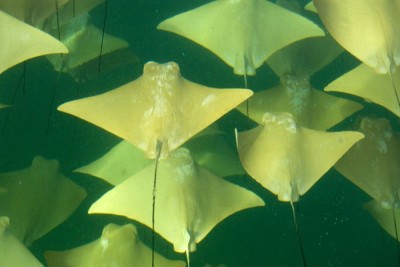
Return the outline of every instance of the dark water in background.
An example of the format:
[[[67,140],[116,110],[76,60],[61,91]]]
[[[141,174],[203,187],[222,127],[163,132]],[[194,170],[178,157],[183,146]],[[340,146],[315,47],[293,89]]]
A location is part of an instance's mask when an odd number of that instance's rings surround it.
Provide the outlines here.
[[[35,155],[59,159],[63,173],[87,189],[88,197],[74,215],[57,228],[34,244],[31,249],[39,259],[43,260],[42,253],[47,250],[64,250],[81,245],[99,237],[102,227],[111,222],[124,223],[128,220],[111,216],[86,215],[88,207],[110,187],[96,178],[70,172],[74,169],[96,159],[117,143],[119,139],[92,125],[56,111],[57,106],[67,101],[104,92],[137,78],[141,73],[143,63],[151,60],[159,62],[176,61],[180,66],[182,75],[190,80],[213,87],[243,87],[243,78],[234,75],[232,69],[207,50],[179,36],[156,30],[156,25],[166,18],[208,2],[199,0],[183,1],[108,0],[106,32],[125,39],[129,42],[132,51],[141,59],[140,65],[126,66],[83,84],[78,84],[65,74],[58,75],[44,58],[31,60],[25,64],[26,72],[19,87],[23,64],[17,66],[0,76],[0,102],[14,104],[12,109],[0,111],[0,122],[5,124],[0,141],[0,172],[28,167]],[[397,266],[395,240],[385,233],[361,205],[369,200],[368,196],[332,169],[301,199],[298,214],[298,220],[308,266]],[[228,179],[254,191],[266,201],[266,207],[242,211],[223,221],[198,245],[198,251],[191,254],[192,267],[201,266],[207,263],[215,264],[224,263],[228,266],[302,266],[290,205],[277,201],[276,197],[246,177],[231,177]],[[312,78],[313,86],[320,88],[354,66],[356,62],[350,55],[344,54],[331,65]],[[257,77],[249,77],[249,87],[256,91],[276,85],[279,79],[265,66],[257,70]],[[248,129],[249,123],[235,111],[220,120],[220,125],[226,130],[233,146],[233,128]],[[160,239],[158,250],[168,257],[184,259],[184,255],[174,253],[171,245]],[[101,27],[104,17],[104,4],[93,10],[93,22]],[[150,245],[152,235],[148,229],[140,226],[139,231],[143,241]],[[349,119],[338,128],[347,127],[353,120]],[[383,114],[380,110],[371,110]]]

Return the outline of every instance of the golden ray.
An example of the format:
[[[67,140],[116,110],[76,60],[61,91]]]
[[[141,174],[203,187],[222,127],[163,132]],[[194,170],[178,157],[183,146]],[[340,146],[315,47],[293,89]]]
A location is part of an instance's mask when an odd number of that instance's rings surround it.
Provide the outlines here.
[[[9,217],[13,223],[10,226],[10,231],[20,240],[29,245],[35,240],[41,237],[54,228],[72,214],[72,213],[86,196],[85,190],[71,181],[60,173],[58,161],[54,160],[47,160],[37,155],[33,160],[32,164],[29,168],[0,174],[0,185],[8,191],[0,195],[0,215]]]
[[[365,135],[365,138],[348,151],[346,155],[336,163],[335,167],[340,173],[383,205],[387,207],[400,206],[399,198],[400,194],[400,139],[398,133],[394,132],[388,120],[383,118],[375,119],[366,117],[361,120],[359,131]]]
[[[157,154],[157,147],[162,144],[160,156],[165,157],[172,151],[252,95],[252,91],[245,89],[218,89],[206,87],[189,81],[180,75],[179,66],[173,62],[162,64],[149,62],[144,65],[143,75],[134,81],[106,93],[96,96],[73,101],[61,105],[58,110],[68,113],[90,122],[122,138],[144,151],[146,157],[155,158]]]
[[[128,48],[129,45],[126,41],[108,34],[104,33],[98,28],[89,23],[89,15],[86,13],[77,17],[58,29],[53,30],[51,34],[56,37],[59,33],[61,37],[60,41],[69,49],[69,54],[64,56],[56,55],[49,55],[47,57],[54,67],[55,70],[65,72],[71,74],[77,80],[87,80],[91,75],[87,73],[90,72],[98,74],[99,68],[98,68],[100,53],[100,49],[103,60],[103,57],[110,54],[114,54],[124,49]],[[131,62],[138,62],[138,58],[131,53],[125,53],[123,58],[120,58],[122,62],[130,63]],[[96,65],[89,65],[90,61],[95,61]],[[102,71],[104,68],[104,62],[102,59]],[[92,68],[92,72],[88,67],[88,66]]]
[[[0,12],[0,38],[2,41],[0,45],[0,74],[15,65],[29,59],[43,55],[58,53],[67,53],[68,49],[60,42],[49,35],[1,11]]]
[[[399,225],[398,222],[400,222],[400,211],[398,208],[392,207],[383,206],[381,202],[376,200],[373,200],[364,205],[364,206],[367,210],[381,226],[382,228],[394,238],[396,239],[397,238],[399,242],[400,240],[398,233],[396,236],[396,228],[399,229]],[[395,224],[396,221],[396,226]]]
[[[54,14],[45,21],[43,28],[47,31],[51,31],[56,30],[60,27],[64,26],[65,24],[69,23],[76,18],[88,12],[95,7],[100,4],[106,0],[67,0],[68,2],[60,7],[59,8],[58,13]],[[61,33],[61,37],[63,37],[62,35]]]
[[[100,238],[92,242],[70,250],[60,252],[52,251],[45,252],[46,261],[49,267],[87,267],[91,266],[102,267],[110,267],[114,266],[125,267],[151,267],[152,252],[147,246],[142,243],[138,236],[136,227],[132,224],[128,224],[121,226],[113,224],[108,224],[104,228]],[[177,261],[169,260],[156,252],[154,266],[161,267],[183,267],[187,265],[182,261]]]
[[[280,201],[288,201],[292,203],[298,201],[300,196],[306,193],[335,163],[351,146],[363,137],[362,133],[354,132],[329,132],[317,131],[297,126],[291,114],[285,113],[265,113],[262,125],[245,132],[237,133],[237,144],[240,158],[246,172],[264,187],[276,195]]]
[[[382,74],[393,71],[400,63],[400,27],[397,21],[400,11],[400,0],[344,0],[340,1],[334,0],[312,0],[317,9],[321,19],[328,30],[335,39],[348,51],[363,62],[374,69],[378,73]]]
[[[393,113],[400,118],[400,107],[396,99],[396,94],[394,90],[390,76],[377,74],[373,69],[364,64],[360,64],[359,66],[341,76],[327,86],[324,90],[329,92],[330,91],[341,92],[358,96],[364,98],[365,101],[375,103],[385,108]],[[400,84],[400,76],[398,72],[392,74],[392,78],[395,84]]]
[[[235,1],[225,0],[217,0],[190,11],[175,16],[160,23],[156,28],[172,32],[185,37],[207,48],[219,57],[227,64],[233,68],[236,75],[254,75],[256,68],[260,67],[273,53],[287,45],[301,39],[313,36],[324,36],[323,31],[316,25],[305,18],[268,1],[262,0],[239,0]]]
[[[280,85],[273,88],[255,93],[248,101],[248,106],[243,104],[238,106],[238,110],[247,115],[253,120],[260,124],[265,112],[287,112],[293,114],[295,120],[298,125],[317,130],[325,130],[330,128],[338,123],[358,110],[362,108],[360,104],[341,98],[329,95],[314,88],[310,85],[310,75],[318,71],[328,64],[340,54],[342,50],[329,35],[324,37],[316,37],[298,41],[280,50],[274,54],[268,59],[267,63],[280,78]]]
[[[0,220],[0,266],[7,267],[20,267],[24,266],[35,267],[44,267],[18,239],[13,236],[13,235],[8,229],[10,222],[9,218],[1,215]]]
[[[28,0],[2,0],[0,3],[0,10],[1,10],[17,18],[22,21],[31,25],[38,28],[42,28],[44,22],[48,17],[57,12],[56,5],[60,8],[69,1],[73,0],[57,0],[57,2],[54,0],[34,0],[36,1]]]
[[[174,245],[174,251],[187,253],[196,249],[196,245],[221,221],[228,216],[234,213],[247,208],[264,205],[263,201],[253,193],[243,188],[225,181],[194,162],[187,148],[180,148],[171,153],[170,157],[160,160],[158,165],[157,190],[157,198],[155,202],[155,230],[163,237]],[[96,213],[122,215],[138,221],[152,228],[152,214],[153,178],[155,165],[154,163],[135,175],[131,177],[108,192],[92,205],[89,210],[90,214]]]

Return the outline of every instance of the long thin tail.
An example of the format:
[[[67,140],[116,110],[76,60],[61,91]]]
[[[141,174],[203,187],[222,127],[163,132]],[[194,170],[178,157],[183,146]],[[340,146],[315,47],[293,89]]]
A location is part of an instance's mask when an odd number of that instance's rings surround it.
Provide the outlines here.
[[[249,101],[250,100],[246,99],[246,114],[249,119]],[[248,89],[247,75],[248,74],[244,73],[244,83],[245,89]]]
[[[186,252],[186,255],[187,267],[190,267],[190,253],[188,249]]]
[[[108,6],[108,0],[105,0],[104,20],[103,22],[102,35],[100,49],[99,57],[98,68],[98,73],[100,76],[101,70],[101,65],[103,49],[104,40],[106,25],[107,18]]]
[[[296,231],[299,243],[299,245],[301,253],[303,265],[305,267],[307,266],[304,252],[303,245],[298,225],[297,220],[296,214],[293,202],[291,200],[290,202],[292,210],[293,217]]]
[[[155,253],[155,217],[156,199],[157,181],[157,177],[158,165],[161,153],[163,143],[159,140],[157,140],[156,151],[156,158],[154,175],[153,190],[152,210],[152,267],[154,267]]]

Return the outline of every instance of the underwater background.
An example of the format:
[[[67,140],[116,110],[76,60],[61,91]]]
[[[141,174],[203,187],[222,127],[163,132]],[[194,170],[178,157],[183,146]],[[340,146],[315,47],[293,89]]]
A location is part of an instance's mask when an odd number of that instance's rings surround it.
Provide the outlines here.
[[[160,63],[174,61],[179,64],[182,75],[187,79],[207,86],[224,88],[243,87],[243,78],[233,74],[231,67],[204,48],[182,37],[155,29],[158,23],[176,14],[195,8],[210,1],[128,0],[108,0],[106,23],[106,32],[129,41],[130,50],[139,57],[140,63],[125,65],[83,83],[77,83],[70,76],[57,73],[44,57],[30,60],[7,71],[0,76],[0,102],[14,105],[10,109],[0,110],[0,171],[5,172],[24,168],[30,165],[33,157],[37,155],[60,160],[61,172],[87,190],[88,196],[71,217],[48,234],[34,243],[31,248],[35,256],[44,263],[43,252],[49,250],[64,250],[79,246],[98,238],[103,227],[110,222],[123,224],[131,221],[122,217],[103,215],[88,215],[87,211],[91,204],[112,187],[101,180],[71,171],[98,158],[120,141],[117,137],[87,122],[57,111],[57,106],[68,101],[102,93],[133,80],[141,75],[144,62],[155,61]],[[386,233],[361,205],[372,199],[332,168],[302,197],[297,207],[297,217],[308,266],[397,266],[396,241]],[[202,266],[208,263],[215,265],[222,264],[231,267],[288,266],[302,266],[301,257],[290,205],[277,200],[276,196],[263,188],[247,176],[233,176],[226,179],[253,191],[265,200],[265,207],[248,209],[234,214],[217,225],[197,247],[197,251],[191,254],[191,267]],[[358,61],[344,51],[335,61],[312,77],[311,84],[316,88],[321,89],[330,82],[357,65]],[[226,132],[226,139],[235,152],[234,129],[246,130],[256,125],[234,110],[218,121],[220,128]],[[279,78],[265,65],[257,70],[257,75],[248,77],[249,88],[258,91],[271,87],[279,83]],[[391,114],[378,107],[366,105],[365,109],[353,115],[334,129],[350,129],[362,112],[371,116],[383,116],[389,118],[398,131],[398,123]],[[167,257],[184,260],[186,255],[175,253],[171,245],[159,237],[157,241],[157,250]],[[101,29],[104,21],[105,4],[101,4],[91,11],[91,21]],[[138,227],[141,240],[151,247],[151,230],[135,222]]]

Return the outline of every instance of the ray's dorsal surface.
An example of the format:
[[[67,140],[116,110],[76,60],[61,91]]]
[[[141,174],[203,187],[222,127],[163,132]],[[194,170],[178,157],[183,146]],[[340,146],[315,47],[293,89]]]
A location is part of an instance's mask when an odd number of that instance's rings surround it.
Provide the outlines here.
[[[0,44],[0,74],[15,65],[29,59],[43,55],[61,53],[67,53],[68,49],[60,42],[51,36],[11,16],[0,10],[0,39],[2,40]]]
[[[221,221],[231,214],[250,207],[263,206],[264,202],[255,194],[243,188],[228,182],[205,169],[194,162],[187,148],[180,148],[171,153],[170,157],[159,160],[157,183],[157,195],[155,209],[155,230],[162,236],[174,245],[175,251],[188,253],[195,250],[198,243]],[[115,187],[104,195],[90,207],[89,213],[113,214],[127,217],[138,221],[152,228],[152,211],[153,178],[155,165],[154,163]]]
[[[179,66],[173,62],[162,64],[149,62],[144,65],[143,75],[134,81],[103,94],[69,102],[60,106],[58,110],[71,114],[94,124],[126,140],[145,152],[145,156],[149,158],[155,158],[157,154],[157,144],[162,143],[161,158],[165,157],[172,151],[252,95],[252,91],[245,89],[219,89],[203,86],[187,80],[180,75]]]
[[[246,172],[264,187],[276,195],[280,201],[287,201],[292,203],[298,201],[300,196],[306,193],[336,162],[355,143],[363,137],[362,133],[354,132],[331,132],[317,131],[297,126],[291,114],[285,113],[265,113],[263,121],[261,125],[255,128],[245,132],[237,133],[237,143],[239,156]]]
[[[344,176],[384,206],[389,207],[400,207],[400,138],[398,133],[394,132],[388,120],[383,118],[375,119],[366,117],[361,120],[359,129],[366,137],[348,151],[345,156],[336,163],[335,168]]]
[[[86,196],[85,190],[71,181],[59,171],[59,163],[55,160],[48,160],[38,156],[33,159],[32,164],[29,168],[0,174],[0,186],[6,189],[5,193],[0,194],[0,215],[9,217],[13,223],[10,226],[10,231],[20,240],[29,245],[35,240],[43,236],[62,222],[72,214]]]
[[[4,216],[0,216],[0,266],[7,267],[21,267],[25,266],[34,267],[44,267],[19,240],[8,230],[10,223],[10,219]]]
[[[240,75],[255,75],[256,69],[262,65],[273,53],[287,45],[298,40],[313,36],[324,36],[323,31],[316,25],[305,18],[268,1],[262,0],[216,0],[187,12],[175,16],[160,23],[156,28],[178,34],[187,38],[210,50],[234,69],[234,73]]]
[[[128,224],[121,226],[113,224],[108,224],[104,228],[100,238],[92,242],[73,249],[59,252],[53,251],[47,251],[45,254],[46,261],[49,267],[87,267],[91,266],[102,267],[147,267],[151,266],[151,250],[139,239],[136,227],[132,224]],[[182,261],[177,261],[169,260],[156,252],[155,262],[155,266],[160,267],[183,267],[187,265]]]

